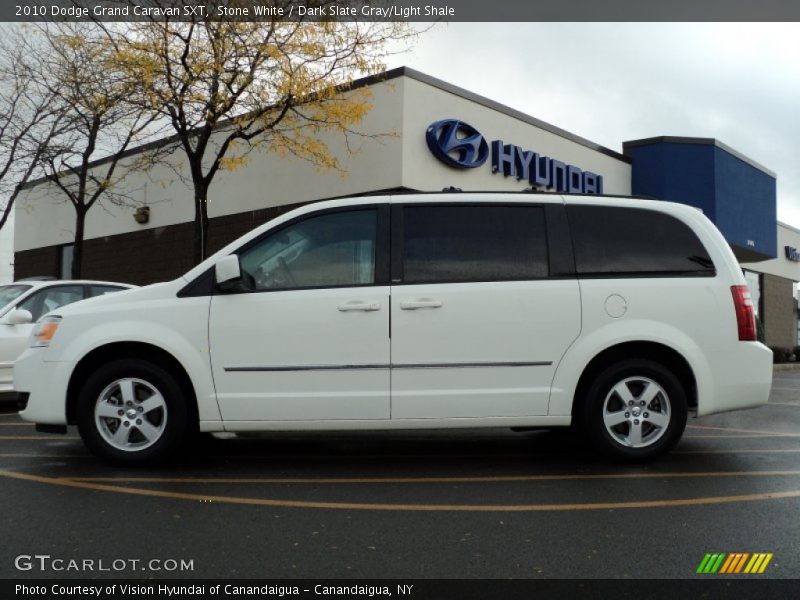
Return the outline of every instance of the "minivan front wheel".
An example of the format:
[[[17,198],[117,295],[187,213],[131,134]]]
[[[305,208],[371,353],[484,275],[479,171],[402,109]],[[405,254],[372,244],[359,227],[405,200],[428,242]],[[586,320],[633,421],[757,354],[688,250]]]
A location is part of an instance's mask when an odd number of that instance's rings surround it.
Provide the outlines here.
[[[185,397],[179,384],[169,372],[154,364],[140,359],[124,359],[111,362],[101,367],[86,381],[79,394],[77,409],[78,428],[85,444],[95,454],[114,463],[133,466],[153,463],[170,456],[184,440],[188,431],[188,414]]]
[[[616,457],[630,459],[650,459],[669,450],[678,442],[685,428],[687,416],[687,400],[684,388],[672,372],[662,365],[653,361],[641,359],[631,359],[613,365],[601,373],[590,387],[584,405],[584,425],[592,440],[603,450]]]

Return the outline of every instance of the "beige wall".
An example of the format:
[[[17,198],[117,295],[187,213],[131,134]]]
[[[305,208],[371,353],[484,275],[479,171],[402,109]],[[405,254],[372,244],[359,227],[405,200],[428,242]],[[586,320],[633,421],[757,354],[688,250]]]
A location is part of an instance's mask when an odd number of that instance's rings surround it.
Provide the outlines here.
[[[777,235],[777,258],[765,261],[753,263],[742,263],[742,267],[750,270],[762,273],[767,273],[795,281],[800,281],[800,262],[796,262],[788,260],[785,255],[785,246],[790,246],[800,250],[800,230],[794,228],[786,224],[778,222]]]
[[[762,303],[763,311],[762,318],[765,331],[766,345],[783,347],[791,349],[796,345],[796,329],[792,281],[784,278],[769,274],[764,274],[762,281]]]
[[[426,129],[432,122],[449,118],[465,121],[477,129],[490,142],[496,139],[569,163],[604,176],[604,193],[627,195],[631,194],[631,165],[543,129],[449,92],[410,78],[404,78],[405,90],[403,109],[403,182],[407,187],[429,191],[437,191],[446,186],[454,186],[466,190],[499,190],[518,191],[530,187],[529,183],[493,173],[489,159],[483,166],[472,169],[456,169],[446,166],[431,155],[425,140]]]
[[[430,123],[445,118],[461,119],[476,127],[489,140],[500,139],[603,175],[606,194],[630,194],[631,165],[627,163],[523,121],[493,108],[407,76],[402,76],[370,86],[372,109],[358,128],[364,134],[384,134],[381,138],[350,136],[350,153],[343,137],[330,133],[321,136],[345,167],[346,173],[318,170],[305,161],[292,157],[284,158],[272,153],[253,153],[247,165],[233,172],[220,172],[212,185],[209,196],[209,216],[213,218],[284,205],[404,186],[425,191],[437,191],[449,185],[468,190],[522,190],[530,184],[493,174],[489,163],[472,170],[453,169],[439,162],[430,152],[425,142],[425,132]],[[127,206],[116,206],[106,201],[88,213],[85,238],[93,239],[190,222],[194,217],[191,186],[187,182],[185,160],[180,150],[144,171],[131,172],[118,189],[130,199]],[[24,192],[17,202],[14,251],[18,252],[72,242],[74,235],[74,211],[61,193],[51,184],[41,184]],[[150,223],[140,226],[133,219],[134,206],[150,206]],[[119,170],[131,169],[135,163],[133,157],[120,165]]]

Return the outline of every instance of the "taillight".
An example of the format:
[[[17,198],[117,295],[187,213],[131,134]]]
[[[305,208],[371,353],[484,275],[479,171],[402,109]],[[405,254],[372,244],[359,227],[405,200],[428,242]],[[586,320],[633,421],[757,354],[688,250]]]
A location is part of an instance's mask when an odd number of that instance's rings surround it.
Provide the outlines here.
[[[736,285],[731,287],[738,327],[738,335],[740,341],[757,341],[757,336],[754,306],[749,289],[747,285]]]

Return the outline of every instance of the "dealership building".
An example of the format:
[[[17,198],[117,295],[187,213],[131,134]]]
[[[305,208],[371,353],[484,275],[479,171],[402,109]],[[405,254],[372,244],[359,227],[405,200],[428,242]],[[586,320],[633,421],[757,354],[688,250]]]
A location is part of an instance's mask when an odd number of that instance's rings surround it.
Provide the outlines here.
[[[342,196],[445,189],[555,192],[644,196],[689,204],[702,210],[720,229],[741,262],[770,346],[794,347],[798,342],[796,289],[800,276],[800,231],[776,220],[776,174],[715,139],[664,136],[624,142],[619,153],[508,107],[409,68],[400,68],[358,81],[356,87],[368,90],[372,108],[359,126],[360,135],[324,134],[320,136],[343,167],[342,171],[319,169],[300,159],[254,150],[240,169],[219,172],[209,192],[209,248],[212,252],[258,225],[304,203]],[[88,213],[85,232],[83,277],[145,284],[177,277],[192,266],[193,196],[181,148],[144,169],[133,169],[145,147],[131,151],[120,166],[132,171],[116,191],[127,199],[122,203],[105,202]],[[53,184],[42,180],[31,183],[17,201],[15,212],[15,278],[45,275],[69,277],[75,216],[72,206]]]

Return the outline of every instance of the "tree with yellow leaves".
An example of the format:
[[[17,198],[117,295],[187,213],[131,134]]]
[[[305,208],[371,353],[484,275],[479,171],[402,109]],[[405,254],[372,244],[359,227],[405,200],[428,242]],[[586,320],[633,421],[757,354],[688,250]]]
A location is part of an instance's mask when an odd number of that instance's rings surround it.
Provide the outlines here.
[[[115,63],[140,87],[131,100],[161,115],[173,128],[172,148],[180,147],[185,154],[194,197],[194,261],[199,262],[207,256],[209,189],[219,170],[234,170],[246,162],[249,152],[257,149],[293,155],[325,169],[342,169],[320,136],[321,131],[333,131],[346,136],[359,134],[354,129],[371,108],[367,89],[350,90],[351,82],[358,76],[382,72],[388,51],[412,37],[413,31],[404,23],[272,21],[242,22],[219,20],[207,16],[179,22],[166,18],[106,29],[115,51]],[[239,2],[231,0],[226,4],[232,9]]]

